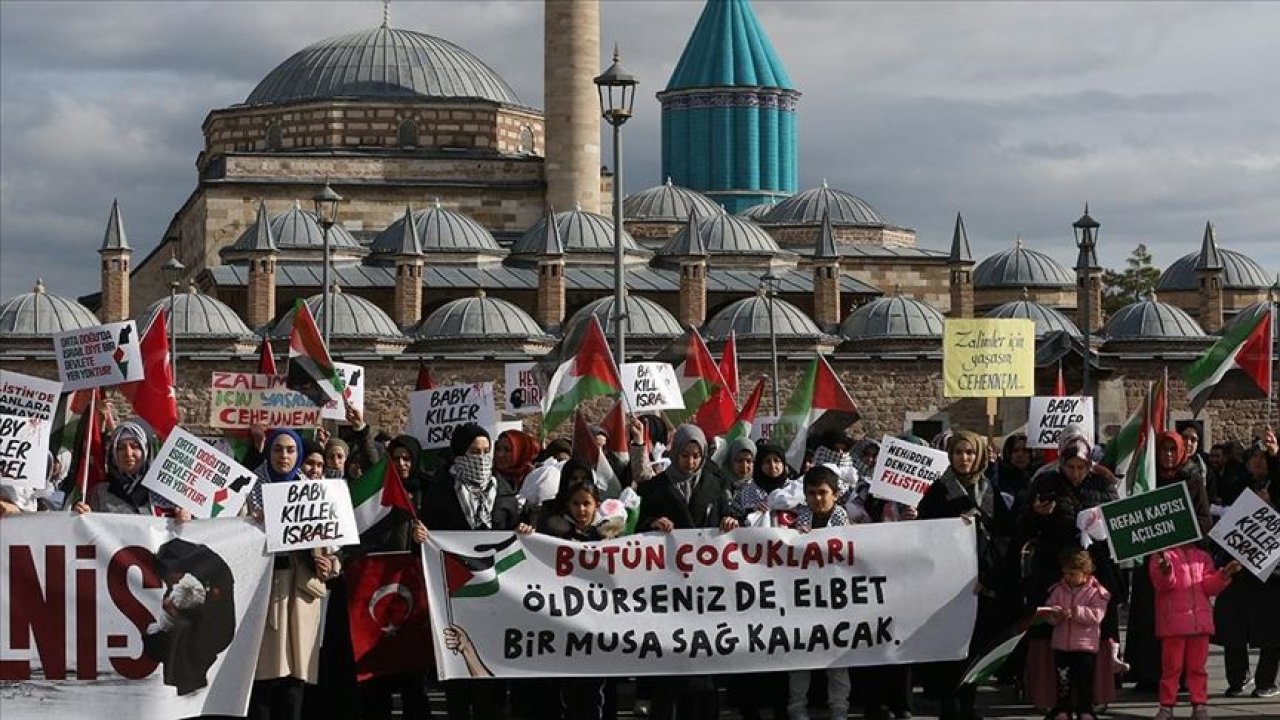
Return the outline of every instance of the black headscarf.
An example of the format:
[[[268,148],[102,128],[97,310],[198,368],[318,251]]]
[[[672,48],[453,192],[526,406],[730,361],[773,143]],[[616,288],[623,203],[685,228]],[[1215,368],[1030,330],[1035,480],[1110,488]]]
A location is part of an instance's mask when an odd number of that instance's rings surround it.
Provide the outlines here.
[[[460,457],[467,453],[468,449],[477,437],[491,438],[489,434],[483,427],[475,423],[468,423],[456,428],[450,438],[450,450],[453,458]]]
[[[753,472],[753,482],[767,493],[779,489],[788,482],[794,474],[793,469],[787,464],[785,451],[778,446],[766,443],[757,445],[755,461]],[[764,460],[769,456],[776,456],[782,461],[783,473],[780,477],[771,477],[764,475],[763,470]]]

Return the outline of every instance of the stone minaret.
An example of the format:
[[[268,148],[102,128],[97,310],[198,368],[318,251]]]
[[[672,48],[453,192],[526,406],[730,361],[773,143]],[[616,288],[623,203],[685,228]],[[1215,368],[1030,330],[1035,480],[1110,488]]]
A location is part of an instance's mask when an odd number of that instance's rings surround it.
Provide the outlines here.
[[[107,323],[123,321],[130,317],[130,266],[132,250],[129,246],[117,200],[113,200],[108,223],[99,252],[101,256],[101,303],[98,316],[102,322]]]
[[[553,207],[549,205],[546,212],[545,229],[542,246],[537,254],[538,268],[538,284],[535,320],[547,330],[557,330],[563,321],[565,313],[566,297],[564,249]]]
[[[247,249],[249,264],[246,317],[247,324],[256,331],[264,327],[274,320],[276,312],[276,269],[278,250],[270,225],[270,219],[264,201],[260,201],[253,230],[252,242]]]
[[[601,163],[600,138],[601,114],[597,92],[593,80],[601,71],[599,43],[599,0],[544,0],[544,103],[546,143],[545,170],[548,203],[565,208],[579,206],[590,212],[600,212]]]
[[[825,332],[830,332],[836,329],[841,321],[841,283],[839,255],[836,249],[833,230],[828,212],[824,211],[821,228],[815,249],[813,263],[814,303],[814,321]]]
[[[679,294],[678,299],[678,320],[684,327],[699,328],[706,321],[707,293],[707,264],[708,254],[701,233],[702,227],[695,209],[691,209],[685,234],[686,240],[681,249]]]
[[[418,324],[422,315],[423,277],[424,255],[411,208],[406,204],[400,236],[392,256],[395,264],[395,286],[392,319],[402,328],[409,328]]]
[[[1224,300],[1223,295],[1223,284],[1224,266],[1216,244],[1215,232],[1211,223],[1207,222],[1205,228],[1201,250],[1195,268],[1200,296],[1199,324],[1207,334],[1219,334],[1223,327]]]
[[[1102,290],[1102,269],[1096,257],[1096,247],[1086,250],[1082,248],[1079,252],[1075,266],[1076,273],[1077,315],[1076,319],[1077,325],[1082,330],[1087,327],[1092,334],[1101,329],[1103,323]],[[1080,222],[1092,223],[1088,232],[1095,232],[1098,226],[1089,215],[1088,205],[1086,203],[1084,215]],[[1086,306],[1085,298],[1088,295],[1088,317],[1085,316]]]
[[[961,214],[957,213],[948,263],[950,279],[950,311],[947,316],[954,318],[974,318],[974,294],[972,278],[972,268],[974,264],[966,231]]]

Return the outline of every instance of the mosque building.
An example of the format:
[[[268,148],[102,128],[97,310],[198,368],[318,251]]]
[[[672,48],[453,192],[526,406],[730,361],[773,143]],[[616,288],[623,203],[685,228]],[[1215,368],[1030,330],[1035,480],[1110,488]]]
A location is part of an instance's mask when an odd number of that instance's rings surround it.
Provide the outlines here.
[[[241,103],[208,112],[194,188],[158,241],[131,245],[119,205],[113,204],[99,250],[102,288],[82,303],[54,294],[43,284],[0,305],[0,358],[19,372],[55,376],[49,333],[134,317],[142,326],[171,299],[163,265],[175,257],[187,268],[170,325],[179,345],[179,388],[187,424],[200,428],[208,402],[207,374],[213,369],[249,369],[260,337],[286,341],[299,298],[320,313],[325,233],[309,200],[326,182],[344,198],[338,223],[330,229],[333,351],[341,359],[364,364],[372,381],[366,402],[375,425],[402,429],[419,358],[429,362],[443,382],[502,379],[502,363],[540,357],[593,316],[610,328],[615,314],[611,173],[601,167],[599,108],[592,80],[600,71],[599,5],[591,0],[544,0],[544,107],[525,100],[476,53],[433,35],[383,24],[307,45],[266,74]],[[1167,365],[1175,378],[1235,316],[1273,298],[1270,275],[1251,258],[1219,246],[1211,224],[1194,251],[1166,268],[1154,295],[1103,318],[1100,274],[1081,275],[1022,242],[975,263],[964,219],[957,214],[952,237],[931,247],[857,195],[824,182],[802,188],[796,128],[801,96],[748,0],[708,0],[665,88],[656,94],[662,117],[662,178],[623,200],[629,361],[648,357],[694,326],[716,347],[733,333],[738,338],[745,378],[770,371],[770,333],[777,335],[783,386],[790,386],[814,351],[828,353],[863,410],[866,431],[927,433],[955,425],[986,428],[984,402],[942,398],[940,342],[944,317],[1030,318],[1036,322],[1042,390],[1050,388],[1059,363],[1078,378],[1081,362],[1092,363],[1102,424],[1122,422],[1146,386]],[[1266,414],[1263,401],[1233,403],[1230,414],[1215,400],[1204,414],[1209,440],[1215,424],[1243,435]],[[1025,422],[1025,406],[1001,401],[999,430]],[[1081,329],[1087,324],[1096,344],[1085,349]]]

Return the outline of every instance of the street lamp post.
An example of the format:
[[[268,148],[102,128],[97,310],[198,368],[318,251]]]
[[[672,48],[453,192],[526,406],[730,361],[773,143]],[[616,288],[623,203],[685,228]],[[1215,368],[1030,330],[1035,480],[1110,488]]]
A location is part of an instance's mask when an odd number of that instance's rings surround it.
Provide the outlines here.
[[[176,390],[177,375],[176,366],[176,323],[174,315],[176,304],[176,293],[186,268],[174,255],[162,266],[162,272],[169,285],[169,301],[167,330],[169,335],[170,368],[172,385]]]
[[[321,311],[324,318],[322,330],[323,338],[326,348],[329,347],[332,320],[329,306],[331,289],[329,278],[331,259],[330,230],[337,221],[338,208],[343,198],[333,190],[326,178],[325,186],[312,198],[318,223],[322,229],[323,247],[322,288],[322,302]]]
[[[598,92],[602,116],[613,128],[613,203],[615,286],[614,316],[615,328],[615,353],[618,364],[625,362],[625,340],[627,316],[626,289],[624,274],[624,258],[622,207],[622,168],[621,127],[632,115],[637,79],[620,65],[620,52],[615,44],[612,65],[593,80]]]
[[[780,416],[779,395],[779,376],[777,338],[775,324],[774,302],[780,277],[776,276],[770,271],[761,277],[761,288],[764,292],[767,300],[767,309],[769,317],[769,328],[772,366],[772,395],[774,412],[774,416]]]
[[[1099,269],[1096,253],[1097,236],[1100,223],[1090,216],[1087,202],[1083,215],[1073,223],[1076,244],[1079,250],[1076,268],[1078,277],[1083,284],[1083,329],[1084,359],[1082,377],[1082,395],[1089,394],[1092,312],[1093,276]]]

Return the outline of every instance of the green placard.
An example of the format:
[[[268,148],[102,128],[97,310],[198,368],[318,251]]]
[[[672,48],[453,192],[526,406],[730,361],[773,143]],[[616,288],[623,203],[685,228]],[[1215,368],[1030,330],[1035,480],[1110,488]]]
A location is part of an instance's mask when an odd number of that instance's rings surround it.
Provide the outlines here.
[[[1118,561],[1137,559],[1164,549],[1199,540],[1201,535],[1186,484],[1181,482],[1102,505],[1101,510],[1105,519],[1113,558]]]

